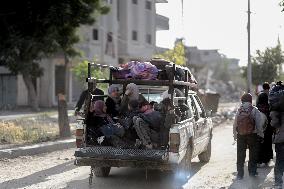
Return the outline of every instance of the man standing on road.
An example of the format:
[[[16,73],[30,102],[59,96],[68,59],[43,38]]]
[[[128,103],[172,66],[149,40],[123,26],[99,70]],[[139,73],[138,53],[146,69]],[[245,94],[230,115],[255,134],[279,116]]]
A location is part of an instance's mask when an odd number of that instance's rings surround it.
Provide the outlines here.
[[[274,158],[273,157],[272,140],[273,130],[275,130],[271,127],[270,122],[270,114],[268,98],[269,90],[270,88],[269,83],[266,82],[262,84],[263,89],[259,94],[257,98],[256,105],[256,106],[259,110],[261,112],[266,115],[268,121],[267,124],[266,128],[264,132],[264,141],[259,144],[260,146],[259,156],[258,163],[259,167],[261,167],[265,165],[268,166],[269,161]]]
[[[249,93],[245,93],[241,98],[242,103],[237,112],[234,123],[233,128],[234,139],[237,140],[237,173],[238,171],[237,178],[242,179],[244,175],[244,165],[246,156],[246,152],[247,146],[249,149],[249,156],[248,169],[249,175],[253,177],[257,176],[257,171],[258,149],[258,145],[259,137],[263,137],[263,127],[265,120],[264,121],[260,111],[252,105],[252,95]]]
[[[284,86],[280,80],[276,85],[272,87],[269,93],[269,99],[271,111],[270,113],[271,121],[271,126],[276,129],[275,130],[274,138],[273,143],[275,143],[275,147],[276,157],[274,172],[275,180],[275,186],[282,188],[283,181],[282,178],[284,170]]]
[[[86,104],[86,100],[88,99],[88,95],[104,95],[104,93],[100,88],[99,90],[96,86],[96,83],[95,82],[91,82],[87,84],[89,85],[88,89],[87,89],[82,92],[78,101],[75,108],[75,115],[78,115],[81,108],[82,108],[83,104]],[[103,100],[105,99],[102,97],[94,97],[92,100],[92,101]]]

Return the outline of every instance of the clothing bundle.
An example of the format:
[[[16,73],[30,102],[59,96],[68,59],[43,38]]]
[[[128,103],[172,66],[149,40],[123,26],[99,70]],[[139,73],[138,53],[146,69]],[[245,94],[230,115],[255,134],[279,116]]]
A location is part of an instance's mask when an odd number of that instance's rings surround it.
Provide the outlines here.
[[[153,80],[157,79],[158,73],[158,71],[157,67],[149,62],[130,61],[129,63],[123,64],[118,68],[114,68],[113,71],[113,76],[117,79],[124,79],[129,78],[138,79],[149,80]]]

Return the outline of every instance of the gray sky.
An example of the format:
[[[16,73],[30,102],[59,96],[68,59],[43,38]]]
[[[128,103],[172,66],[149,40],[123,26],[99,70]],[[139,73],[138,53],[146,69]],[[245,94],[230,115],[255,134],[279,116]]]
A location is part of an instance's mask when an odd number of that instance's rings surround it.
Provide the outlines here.
[[[196,46],[201,49],[219,49],[220,52],[231,58],[236,58],[240,59],[240,64],[243,65],[247,64],[247,32],[246,28],[247,24],[247,0],[184,0],[184,15],[182,23],[181,6],[181,0],[168,0],[169,3],[165,4],[157,4],[157,13],[169,17],[170,21],[170,31],[157,31],[157,45],[163,47],[172,47],[176,37],[184,37],[186,45],[192,46]],[[281,8],[279,5],[280,0],[251,0],[251,52],[253,56],[257,49],[263,50],[267,47],[275,46],[277,42],[277,36],[279,35],[281,43],[284,45],[284,12],[281,12]]]

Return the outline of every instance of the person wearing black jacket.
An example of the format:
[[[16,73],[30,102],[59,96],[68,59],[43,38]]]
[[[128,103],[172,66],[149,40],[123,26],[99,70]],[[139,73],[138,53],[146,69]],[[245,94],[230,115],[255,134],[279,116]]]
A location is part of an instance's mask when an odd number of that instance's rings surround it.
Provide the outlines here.
[[[79,99],[75,107],[75,115],[79,115],[78,114],[86,100],[88,96],[89,92],[88,88],[87,90],[84,90],[81,94]],[[91,84],[93,89],[91,93],[93,95],[104,95],[104,92],[100,89],[97,88],[95,83],[89,83]],[[104,100],[103,96],[101,97],[94,97],[93,96],[92,101],[103,100]]]
[[[264,83],[263,84],[263,91],[258,95],[256,103],[256,107],[260,110],[259,111],[265,114],[267,118],[268,122],[267,126],[264,132],[264,137],[263,141],[259,144],[260,146],[259,153],[258,166],[260,167],[264,165],[266,165],[267,166],[270,160],[273,159],[272,139],[273,131],[274,130],[271,126],[270,121],[271,123],[269,106],[268,97],[270,87],[268,83],[266,82]]]
[[[162,116],[160,112],[156,111],[152,108],[148,102],[143,102],[145,103],[140,104],[140,109],[141,113],[137,116],[134,116],[133,119],[134,127],[137,134],[142,143],[146,148],[151,149],[154,147],[158,147],[160,144],[160,133],[162,122]]]

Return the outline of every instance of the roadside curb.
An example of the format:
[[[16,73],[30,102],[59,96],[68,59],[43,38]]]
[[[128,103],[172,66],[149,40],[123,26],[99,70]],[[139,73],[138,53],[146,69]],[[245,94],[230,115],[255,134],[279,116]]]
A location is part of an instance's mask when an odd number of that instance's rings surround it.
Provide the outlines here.
[[[17,147],[16,148],[4,149],[0,150],[0,159],[6,158],[10,159],[12,158],[16,158],[20,156],[28,156],[33,155],[50,152],[58,150],[61,150],[70,148],[74,148],[76,147],[75,143],[75,139],[64,139],[66,140],[61,140],[52,142],[48,142],[44,143],[31,145],[27,146]]]

